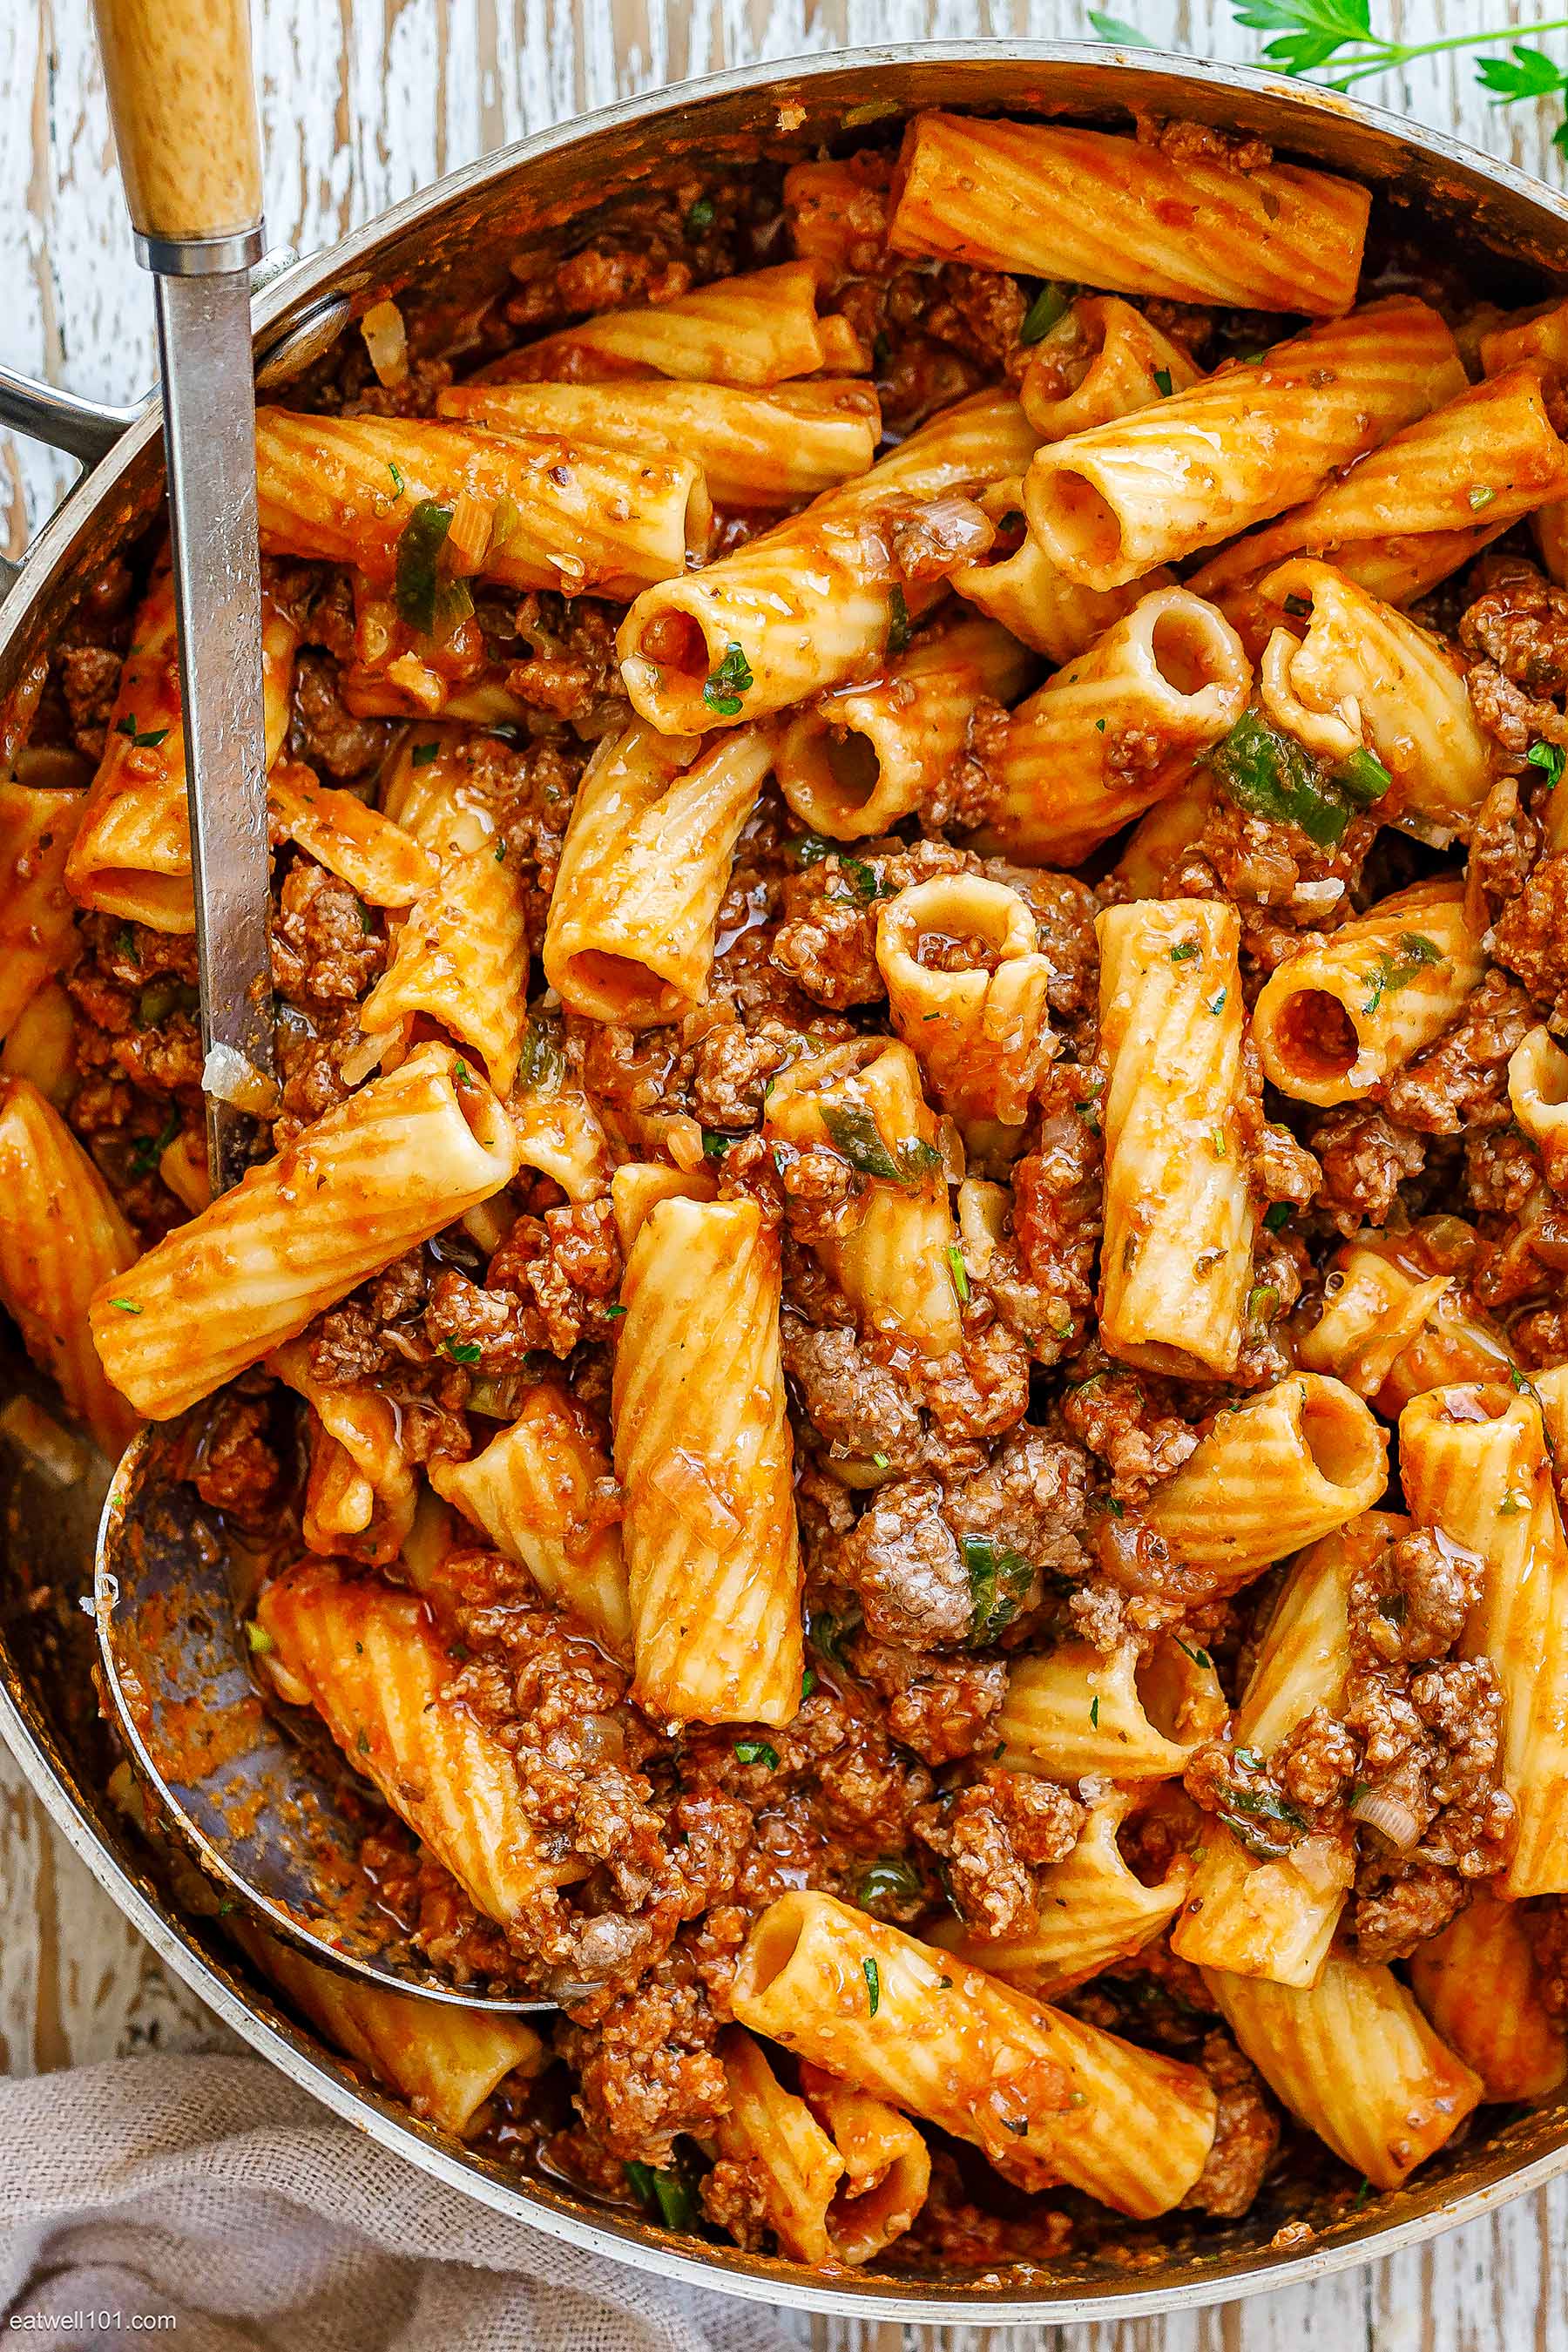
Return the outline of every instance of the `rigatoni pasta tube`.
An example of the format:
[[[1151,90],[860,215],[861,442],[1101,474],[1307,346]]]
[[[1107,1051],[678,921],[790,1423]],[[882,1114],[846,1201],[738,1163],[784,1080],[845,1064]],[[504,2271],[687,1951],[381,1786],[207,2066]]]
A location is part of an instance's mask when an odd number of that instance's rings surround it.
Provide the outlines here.
[[[1101,1113],[1105,1142],[1104,1234],[1100,1255],[1100,1323],[1102,1344],[1121,1360],[1151,1370],[1231,1372],[1238,1360],[1251,1268],[1253,1215],[1242,1130],[1244,1013],[1238,965],[1239,923],[1234,908],[1214,899],[1140,901],[1109,909],[1096,919],[1100,950],[1100,1046],[1109,1069]]]
[[[1055,1049],[1049,1021],[1050,963],[1038,948],[1036,919],[1026,900],[1006,886],[972,872],[934,877],[898,892],[879,912],[876,950],[895,1027],[921,1062],[930,1094],[958,1120],[992,1119],[1016,1125],[1025,1120],[1032,1094]]]
[[[973,119],[929,110],[910,124],[901,151],[888,240],[893,252],[960,259],[978,266],[1187,301],[1332,316],[1354,300],[1370,205],[1367,191],[1344,179],[1281,163],[1243,173],[1223,160],[1168,156],[1157,146],[1077,126]]]
[[[1321,1107],[1362,1099],[1410,1062],[1450,1025],[1479,984],[1487,962],[1480,934],[1468,920],[1464,879],[1442,877],[1398,891],[1278,964],[1259,993],[1251,1029],[1266,1076],[1285,1095]]]
[[[1568,2041],[1562,2022],[1545,2008],[1527,1916],[1518,1905],[1500,1899],[1484,1886],[1474,1890],[1468,1904],[1441,1933],[1418,1946],[1409,1961],[1412,1988],[1424,2011],[1446,2043],[1480,2076],[1488,2102],[1535,2101],[1546,2097],[1568,2078]]]
[[[1196,593],[1218,596],[1297,552],[1330,558],[1349,571],[1389,546],[1407,550],[1423,588],[1429,587],[1561,488],[1568,472],[1568,453],[1545,412],[1538,373],[1521,366],[1489,383],[1465,388],[1409,424],[1300,506],[1212,558],[1194,578]]]
[[[173,576],[158,572],[134,618],[132,645],[123,665],[100,760],[66,864],[67,887],[77,904],[171,933],[189,933],[195,928]],[[298,623],[274,595],[262,592],[262,698],[266,757],[269,766],[280,757],[289,723]]]
[[[437,880],[438,863],[420,843],[382,812],[351,791],[322,785],[310,769],[296,761],[279,762],[268,778],[268,817],[275,829],[304,849],[312,859],[347,883],[366,904],[386,908],[407,908]]]
[[[265,1670],[286,1699],[315,1707],[350,1763],[373,1780],[390,1806],[465,1889],[479,1912],[502,1925],[517,1916],[543,1887],[584,1877],[591,1865],[578,1857],[547,1856],[522,1801],[521,1786],[511,1753],[449,1687],[458,1671],[425,1599],[373,1577],[350,1577],[331,1562],[308,1559],[265,1585],[255,1612]]]
[[[1376,1248],[1349,1247],[1325,1284],[1323,1310],[1318,1322],[1296,1340],[1297,1360],[1310,1370],[1332,1374],[1369,1401],[1376,1399],[1397,1361],[1416,1340],[1451,1285],[1452,1276],[1437,1276],[1417,1278]]]
[[[88,795],[79,791],[33,788],[10,781],[0,781],[0,1038],[6,1038],[41,985],[71,961],[77,945],[75,906],[64,885],[67,863]]]
[[[1387,1481],[1387,1439],[1363,1401],[1339,1381],[1306,1372],[1291,1374],[1260,1395],[1218,1412],[1192,1456],[1152,1496],[1142,1517],[1177,1559],[1205,1570],[1216,1591],[1236,1591],[1275,1560],[1335,1531],[1379,1502]]]
[[[1005,541],[1023,522],[1021,481],[1012,479],[987,491],[980,502],[985,514],[998,519],[998,539],[988,548],[955,564],[948,577],[954,592],[1023,643],[1058,665],[1071,661],[1156,588],[1173,584],[1173,575],[1163,567],[1110,592],[1096,592],[1071,581],[1052,563],[1025,526],[1020,542],[1010,547]]]
[[[1311,497],[1331,475],[1464,386],[1464,374],[1450,332],[1434,310],[1415,299],[1397,296],[1310,329],[1251,363],[1233,362],[1169,400],[1037,450],[1024,480],[1029,529],[1060,569],[1091,588],[1111,589],[1160,563],[1178,562]]]
[[[701,732],[721,724],[759,718],[872,670],[884,660],[901,621],[925,611],[939,590],[906,583],[897,562],[891,525],[903,511],[949,492],[972,493],[1023,471],[1036,439],[1012,394],[987,389],[942,412],[858,478],[817,499],[801,513],[686,578],[671,576],[637,597],[616,636],[623,678],[635,709],[662,732]]]
[[[1029,654],[1005,629],[988,620],[970,617],[929,631],[871,681],[827,693],[791,719],[779,741],[778,784],[794,814],[816,833],[840,841],[882,835],[931,794],[966,747],[972,718],[983,699],[1010,703],[1038,671]]]
[[[524,887],[521,871],[488,848],[449,863],[436,883],[415,902],[395,935],[388,966],[359,1009],[362,1033],[372,1041],[397,1029],[418,1014],[427,1015],[480,1056],[498,1095],[509,1094],[516,1073],[526,1025],[529,957]]]
[[[1509,1098],[1516,1121],[1540,1151],[1549,1181],[1557,1190],[1568,1183],[1568,1055],[1542,1024],[1531,1029],[1515,1050],[1508,1065]]]
[[[1252,1832],[1252,1841],[1216,1819],[1205,1821],[1201,1852],[1187,1900],[1172,1932],[1171,1949],[1191,1963],[1300,1987],[1315,1983],[1329,1950],[1354,1871],[1354,1831],[1320,1832],[1273,1855],[1254,1850],[1268,1840],[1268,1822],[1238,1813],[1232,1818]],[[1292,1565],[1271,1615],[1233,1727],[1234,1745],[1268,1763],[1277,1747],[1318,1707],[1337,1711],[1349,1669],[1348,1595],[1352,1579],[1409,1523],[1392,1515],[1370,1513],[1304,1551]]]
[[[1506,323],[1480,339],[1479,352],[1483,373],[1489,378],[1506,375],[1522,363],[1539,372],[1543,384],[1560,397],[1568,366],[1568,303],[1559,303],[1541,315]],[[1531,516],[1531,527],[1548,575],[1561,586],[1568,578],[1568,499],[1557,496],[1536,507]]]
[[[1019,383],[1019,396],[1030,423],[1043,442],[1057,441],[1148,406],[1195,383],[1202,374],[1186,351],[1168,339],[1140,310],[1115,296],[1089,296],[1077,299],[1037,345]]]
[[[742,2167],[782,2254],[795,2261],[821,2264],[830,2252],[827,2215],[845,2168],[830,2136],[805,2102],[779,2083],[759,2044],[742,2026],[731,2026],[721,2035],[717,2047],[728,2094],[728,2107],[712,2126],[711,2144],[720,2162]]]
[[[729,881],[733,847],[773,763],[777,734],[769,728],[741,729],[705,749],[698,738],[664,736],[636,720],[625,732],[602,740],[577,790],[550,908],[543,948],[545,975],[574,1012],[634,1027],[672,1022],[703,1001],[713,958],[715,920]]]
[[[468,383],[439,394],[436,406],[441,417],[473,420],[502,430],[697,458],[715,504],[761,509],[793,507],[868,470],[881,434],[877,394],[866,383],[828,379],[754,390],[711,383],[658,381],[586,385],[579,383]]]
[[[856,1223],[815,1243],[817,1254],[870,1329],[894,1332],[932,1353],[956,1349],[963,1332],[952,1271],[953,1223],[935,1118],[924,1096],[915,1058],[905,1045],[868,1038],[803,1057],[777,1076],[764,1108],[764,1128],[771,1139],[796,1154],[810,1150],[835,1151],[866,1180]]]
[[[797,260],[700,286],[667,302],[599,314],[521,348],[485,369],[482,382],[561,380],[581,383],[658,375],[701,383],[765,386],[837,367],[859,373],[869,365],[869,354],[858,350],[845,320],[817,316],[818,271],[813,263]]]
[[[97,1290],[90,1307],[93,1337],[108,1374],[138,1410],[158,1420],[174,1416],[303,1329],[314,1315],[510,1181],[519,1165],[516,1139],[493,1094],[473,1073],[457,1085],[451,1050],[429,1044],[323,1115],[279,1154]]]
[[[671,1199],[654,1206],[636,1237],[626,1265],[614,1378],[615,1465],[624,1498],[623,1542],[629,1586],[637,1702],[657,1719],[784,1724],[799,1710],[803,1675],[802,1577],[778,1320],[781,1278],[779,1235],[752,1200],[709,1202]]]
[[[684,572],[689,555],[705,552],[711,506],[696,460],[609,450],[596,444],[491,432],[422,418],[303,415],[263,406],[257,419],[258,516],[263,549],[350,566],[383,586],[412,569],[405,537],[420,508],[452,509],[462,497],[489,510],[492,521],[477,575],[507,587],[630,598],[650,583]],[[433,578],[436,546],[422,567]]]
[[[105,1454],[115,1460],[136,1432],[137,1420],[95,1348],[89,1322],[89,1300],[100,1284],[119,1294],[120,1276],[135,1257],[135,1241],[97,1169],[60,1116],[29,1080],[16,1076],[0,1085],[0,1302],[16,1321],[31,1359],[55,1381],[69,1410],[88,1424]]]
[[[403,1449],[401,1416],[395,1404],[367,1381],[334,1384],[315,1378],[308,1343],[298,1339],[277,1350],[268,1361],[268,1370],[307,1400],[321,1434],[347,1464],[353,1481],[338,1481],[337,1509],[324,1510],[319,1450],[313,1454],[301,1527],[308,1548],[330,1556],[339,1553],[384,1566],[396,1559],[413,1522],[416,1498],[416,1474]]]
[[[1085,1982],[1116,1961],[1129,1958],[1160,1934],[1182,1906],[1193,1868],[1185,1853],[1175,1852],[1158,1883],[1144,1884],[1129,1865],[1117,1838],[1135,1801],[1133,1791],[1116,1790],[1096,1801],[1071,1855],[1035,1873],[1039,1905],[1035,1927],[997,1939],[970,1934],[956,1920],[942,1920],[931,1933],[931,1942],[1039,1997],[1051,1998]]]
[[[595,1640],[620,1659],[631,1656],[631,1617],[619,1523],[595,1506],[613,1476],[610,1460],[585,1412],[561,1382],[543,1381],[530,1390],[518,1419],[465,1463],[438,1460],[430,1465],[430,1483],[509,1559],[525,1567],[542,1593],[581,1619]]]
[[[1452,1386],[1413,1398],[1399,1422],[1401,1474],[1408,1507],[1418,1521],[1485,1564],[1479,1593],[1468,1616],[1462,1644],[1465,1654],[1491,1661],[1504,1701],[1501,1777],[1518,1816],[1513,1850],[1499,1890],[1511,1899],[1568,1892],[1568,1550],[1540,1402],[1533,1394],[1499,1383]]]
[[[1479,725],[1459,662],[1435,636],[1327,562],[1297,557],[1258,582],[1256,604],[1269,631],[1260,673],[1260,698],[1270,718],[1316,751],[1339,761],[1370,746],[1392,779],[1378,812],[1386,822],[1416,816],[1447,833],[1465,832],[1490,786],[1492,745]]]
[[[1163,1634],[1142,1658],[1131,1641],[1106,1655],[1084,1641],[1068,1640],[1010,1664],[1006,1695],[994,1724],[1005,1769],[1068,1780],[1090,1775],[1137,1782],[1178,1777],[1197,1748],[1222,1729],[1229,1711],[1208,1654],[1193,1650]]]
[[[1239,639],[1218,611],[1177,586],[1153,590],[1015,710],[986,765],[994,797],[976,843],[1035,863],[1074,865],[1178,782],[1195,756],[1227,733],[1247,707],[1253,674]]]
[[[1215,2133],[1215,2094],[1196,2069],[1140,2049],[1052,2009],[826,1894],[791,1893],[774,1901],[752,1930],[732,1984],[731,2005],[741,2021],[804,2058],[978,2147],[1003,2178],[1029,2191],[1065,2182],[1135,2218],[1151,2218],[1177,2205],[1200,2175]]]
[[[853,2265],[864,2263],[910,2229],[925,2200],[931,2180],[931,2153],[918,2130],[892,2105],[837,2079],[806,2061],[799,2068],[802,2097],[831,2138],[844,2164],[843,2177],[827,2214],[829,2249],[836,2260]]]
[[[1352,2168],[1382,2190],[1399,2187],[1413,2170],[1446,2143],[1484,2095],[1480,2079],[1432,2030],[1412,1995],[1387,1967],[1331,1958],[1314,1987],[1300,1989],[1206,1970],[1205,1983],[1240,2046],[1283,2104]]]
[[[241,1922],[237,1914],[225,1924],[264,1973],[332,2046],[407,2102],[415,2116],[460,2137],[468,2134],[491,2095],[509,2077],[531,2078],[543,2070],[547,2054],[539,2032],[521,2017],[420,1999],[317,1965],[295,1948]]]

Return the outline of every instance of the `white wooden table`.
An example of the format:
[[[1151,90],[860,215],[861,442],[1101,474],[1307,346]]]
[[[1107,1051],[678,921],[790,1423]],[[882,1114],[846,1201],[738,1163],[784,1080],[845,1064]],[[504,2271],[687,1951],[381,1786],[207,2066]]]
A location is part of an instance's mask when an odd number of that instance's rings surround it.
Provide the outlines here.
[[[612,99],[724,66],[872,39],[984,36],[1086,37],[1081,0],[253,0],[267,155],[270,238],[310,251],[476,154]],[[148,283],[134,268],[112,161],[86,0],[0,0],[0,358],[89,395],[126,402],[145,390],[153,370]],[[824,2322],[813,2338],[818,2352],[998,2352],[1026,2343],[1043,2352],[1568,2352],[1568,2181],[1422,2251],[1338,2280],[1194,2317],[1082,2329],[920,2331]],[[225,2047],[226,2032],[159,1964],[58,1837],[0,1748],[0,2069],[28,2074],[141,2049]],[[1366,85],[1369,99],[1461,132],[1561,186],[1565,166],[1552,149],[1549,109],[1492,110],[1474,86],[1469,58],[1436,57],[1412,70],[1403,86]],[[1236,32],[1226,0],[1114,0],[1153,39],[1203,55],[1252,58],[1261,36]],[[16,552],[70,479],[69,466],[0,436],[0,548]],[[1374,25],[1411,42],[1498,21],[1527,26],[1545,12],[1516,1],[1373,0]]]

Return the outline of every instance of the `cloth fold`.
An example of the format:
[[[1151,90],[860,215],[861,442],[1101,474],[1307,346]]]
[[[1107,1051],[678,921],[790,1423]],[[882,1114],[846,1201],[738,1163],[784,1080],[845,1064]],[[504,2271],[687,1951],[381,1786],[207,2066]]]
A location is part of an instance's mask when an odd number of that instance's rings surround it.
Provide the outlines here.
[[[468,2200],[340,2121],[259,2059],[217,2056],[146,2056],[0,2084],[0,2322],[6,2333],[109,2345],[159,2320],[185,2352],[785,2352],[793,2345],[757,2305],[693,2292],[553,2240]]]

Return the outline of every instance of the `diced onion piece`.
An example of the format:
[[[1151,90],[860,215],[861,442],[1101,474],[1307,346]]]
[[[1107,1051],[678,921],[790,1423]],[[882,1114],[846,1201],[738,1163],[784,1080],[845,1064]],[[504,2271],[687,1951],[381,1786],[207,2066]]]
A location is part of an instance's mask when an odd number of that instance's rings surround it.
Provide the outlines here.
[[[405,383],[408,373],[406,333],[402,314],[396,303],[384,299],[369,308],[361,320],[361,331],[374,372],[381,385],[389,389]]]
[[[492,527],[492,508],[466,488],[455,501],[444,547],[451,572],[456,574],[471,575],[480,569],[490,541]]]
[[[703,1464],[679,1447],[660,1459],[650,1473],[649,1482],[689,1526],[718,1551],[725,1551],[737,1540],[742,1530],[739,1517],[712,1485]]]
[[[234,1047],[221,1044],[212,1046],[204,1064],[202,1081],[204,1093],[258,1118],[274,1116],[281,1099],[277,1084]]]
[[[27,1455],[52,1484],[64,1488],[80,1481],[87,1468],[87,1454],[79,1442],[37,1403],[27,1396],[16,1395],[0,1410],[0,1434]]]

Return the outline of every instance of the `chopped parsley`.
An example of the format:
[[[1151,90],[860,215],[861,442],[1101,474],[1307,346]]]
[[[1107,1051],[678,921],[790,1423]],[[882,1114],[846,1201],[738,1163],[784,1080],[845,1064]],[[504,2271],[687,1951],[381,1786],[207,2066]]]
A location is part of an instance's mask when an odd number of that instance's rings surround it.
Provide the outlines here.
[[[1229,1809],[1222,1808],[1218,1817],[1251,1851],[1267,1858],[1277,1858],[1289,1851],[1293,1840],[1271,1834],[1262,1824],[1270,1822],[1305,1832],[1307,1820],[1297,1807],[1270,1789],[1232,1790]]]
[[[962,1305],[968,1305],[971,1296],[970,1286],[961,1249],[957,1243],[952,1243],[947,1246],[946,1258],[950,1277],[956,1297]]]
[[[115,731],[128,740],[133,748],[156,748],[163,743],[170,731],[168,727],[139,732],[134,714],[128,714],[116,722]]]
[[[1026,347],[1039,342],[1068,311],[1077,291],[1076,286],[1048,279],[1042,285],[1031,302],[1018,331],[1018,341]]]
[[[910,625],[906,596],[902,585],[895,583],[889,592],[889,621],[886,648],[889,657],[896,657],[908,650],[910,635]]]
[[[877,1960],[873,1958],[868,1957],[863,1960],[862,1967],[868,1995],[868,2013],[872,2018],[878,2013],[880,1998],[879,1969]]]
[[[1510,1490],[1506,1490],[1501,1501],[1498,1507],[1498,1515],[1510,1517],[1520,1515],[1524,1510],[1524,1506],[1517,1496]]]
[[[1526,754],[1527,763],[1537,767],[1546,774],[1548,791],[1553,789],[1562,778],[1567,755],[1562,746],[1542,741],[1537,741],[1531,744]]]
[[[1190,1660],[1202,1669],[1208,1670],[1212,1669],[1212,1657],[1205,1649],[1191,1647],[1185,1641],[1177,1636],[1177,1644]]]
[[[139,968],[142,961],[140,950],[132,926],[128,923],[120,926],[115,933],[114,945],[115,952]]]
[[[702,1149],[705,1158],[713,1161],[722,1160],[735,1139],[730,1135],[704,1128],[701,1131]]]
[[[1365,1017],[1377,1013],[1385,996],[1396,992],[1414,982],[1423,971],[1444,961],[1442,950],[1425,934],[1403,931],[1399,936],[1400,958],[1386,949],[1380,953],[1372,970],[1363,974],[1371,992],[1360,1009]]]
[[[1196,940],[1187,940],[1179,942],[1171,948],[1169,952],[1171,963],[1177,964],[1194,959],[1201,952]]]
[[[276,1647],[275,1640],[269,1632],[253,1620],[248,1620],[245,1627],[249,1648],[255,1654],[263,1655],[271,1653]]]
[[[1279,1201],[1270,1204],[1264,1213],[1262,1221],[1265,1227],[1270,1232],[1279,1233],[1289,1223],[1293,1205],[1289,1201]]]
[[[816,1690],[817,1677],[814,1669],[808,1665],[803,1669],[801,1700],[803,1704]]]
[[[411,764],[416,768],[422,768],[433,762],[438,754],[440,747],[438,741],[429,741],[414,746],[411,752]]]
[[[397,541],[393,598],[400,617],[407,625],[425,635],[445,639],[473,613],[473,600],[465,582],[442,573],[440,561],[453,520],[453,509],[429,499],[417,501]]]
[[[812,1647],[830,1664],[845,1673],[850,1672],[843,1649],[843,1643],[858,1629],[860,1621],[858,1615],[840,1617],[829,1611],[812,1612],[807,1620],[806,1637]]]
[[[761,1765],[770,1771],[778,1769],[780,1759],[774,1748],[766,1740],[743,1739],[734,1742],[734,1752],[738,1760],[744,1765]]]
[[[624,1318],[627,1311],[626,1307],[619,1303],[608,1307],[604,1310],[606,1319],[619,1319]]]
[[[715,218],[715,207],[710,197],[703,196],[694,201],[686,214],[684,225],[687,238],[695,239],[713,226]]]
[[[358,1733],[356,1740],[356,1748],[358,1752],[362,1754],[369,1754],[371,1744],[367,1731],[362,1727]]]
[[[138,1140],[130,1157],[131,1172],[136,1175],[146,1175],[158,1166],[164,1151],[178,1139],[182,1130],[182,1121],[178,1109],[172,1109],[163,1129],[156,1137],[143,1136]]]
[[[453,1363],[462,1365],[473,1364],[479,1360],[481,1350],[479,1345],[475,1342],[446,1339],[440,1343],[443,1351]]]
[[[110,1304],[118,1310],[128,1314],[140,1315],[143,1310],[142,1305],[122,1297],[110,1298]]]
[[[972,1599],[972,1617],[968,1645],[978,1650],[994,1642],[1011,1622],[1033,1589],[1036,1580],[1033,1565],[1016,1549],[986,1535],[964,1534],[959,1537],[960,1551],[968,1575]]]
[[[1249,1291],[1247,1305],[1247,1318],[1254,1323],[1266,1324],[1271,1321],[1279,1306],[1279,1292],[1277,1286],[1270,1285],[1258,1285]]]
[[[454,1085],[466,1086],[476,1083],[468,1067],[464,1060],[458,1059],[454,1065],[452,1074]]]
[[[892,1148],[886,1142],[870,1110],[862,1104],[827,1104],[822,1110],[823,1123],[834,1146],[858,1173],[910,1189],[916,1188],[942,1164],[942,1155],[935,1146],[919,1138],[908,1139]]]
[[[389,460],[387,467],[396,495],[399,499],[404,495],[405,488],[405,478],[395,462]]]
[[[708,677],[702,690],[703,699],[713,712],[720,717],[733,718],[741,715],[743,696],[755,683],[743,649],[738,642],[728,643],[723,658]]]
[[[1222,1013],[1227,999],[1227,989],[1222,986],[1214,998],[1206,1003],[1205,1011],[1212,1017],[1217,1017]]]
[[[1092,1727],[1098,1728],[1100,1722],[1100,1696],[1097,1693],[1092,1699],[1089,1711],[1089,1717]]]
[[[1163,367],[1152,370],[1152,379],[1157,390],[1163,398],[1170,398],[1173,393],[1173,379],[1171,370]]]
[[[1494,502],[1498,494],[1494,487],[1483,485],[1473,485],[1468,489],[1467,501],[1472,511],[1480,511]]]

